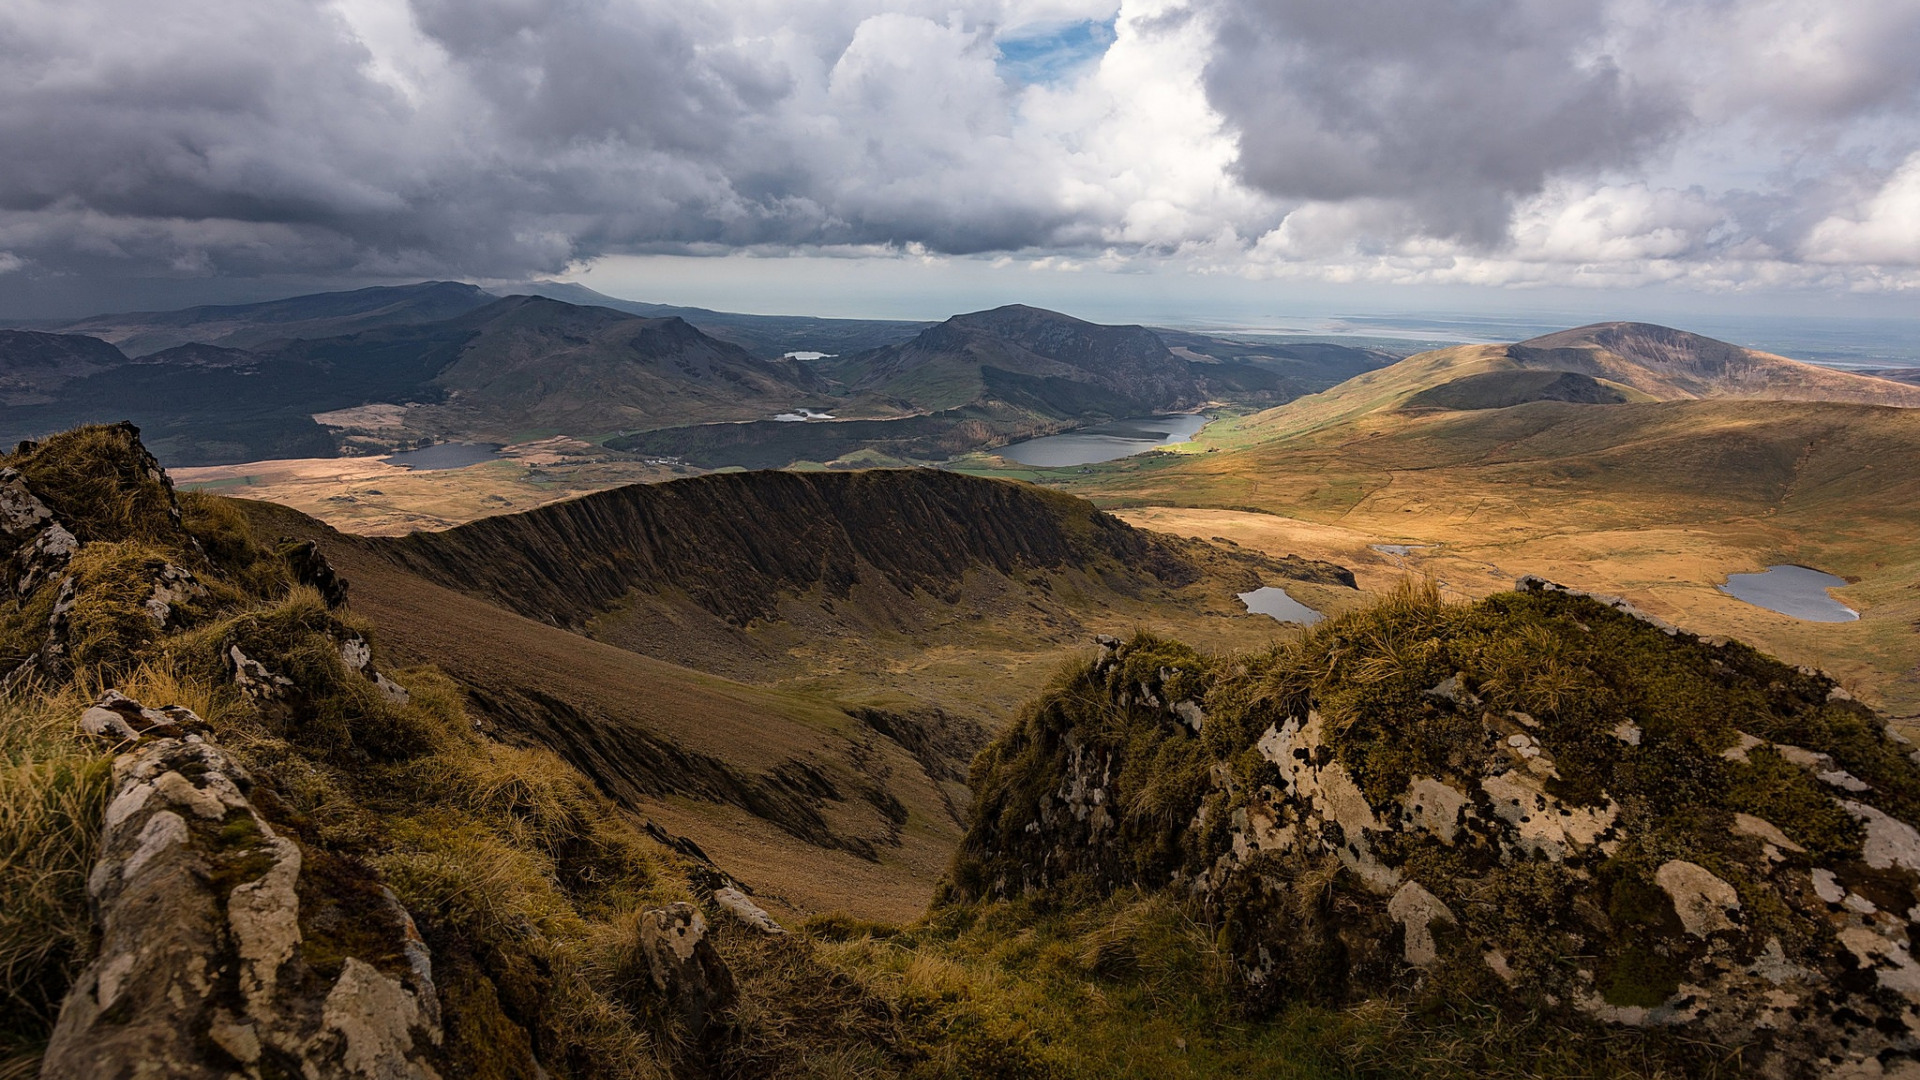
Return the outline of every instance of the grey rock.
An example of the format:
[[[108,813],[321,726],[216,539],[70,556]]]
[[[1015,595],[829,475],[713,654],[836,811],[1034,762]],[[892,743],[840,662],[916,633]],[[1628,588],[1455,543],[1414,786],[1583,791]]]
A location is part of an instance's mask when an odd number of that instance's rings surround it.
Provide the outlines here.
[[[728,885],[714,890],[713,899],[716,906],[746,925],[769,935],[781,935],[787,932],[780,924],[736,887]]]
[[[158,709],[148,708],[114,690],[109,690],[81,714],[80,727],[87,734],[119,742],[136,740],[145,737],[177,738],[206,727],[192,711],[179,706],[165,706]]]
[[[1621,852],[1657,850],[1640,806],[1603,788],[1559,784],[1559,761],[1578,762],[1576,739],[1602,735],[1602,747],[1626,760],[1665,747],[1631,722],[1575,735],[1564,722],[1465,710],[1472,693],[1456,676],[1428,689],[1430,707],[1480,720],[1456,727],[1453,762],[1395,780],[1396,788],[1364,789],[1342,760],[1329,719],[1314,708],[1275,717],[1246,754],[1214,761],[1196,785],[1177,853],[1161,857],[1129,831],[1142,827],[1113,783],[1138,745],[1108,736],[1098,723],[1077,719],[1056,730],[1031,802],[1001,806],[970,839],[990,872],[975,887],[980,895],[1008,897],[1074,880],[1104,891],[1180,887],[1212,921],[1232,928],[1234,971],[1257,1006],[1303,992],[1363,999],[1418,984],[1423,969],[1462,960],[1486,964],[1518,1001],[1612,1024],[1673,1028],[1694,1037],[1755,1049],[1755,1076],[1892,1075],[1920,1056],[1920,832],[1881,791],[1842,772],[1830,755],[1737,733],[1724,752],[1696,748],[1704,765],[1735,767],[1774,752],[1824,787],[1828,798],[1862,826],[1859,853],[1814,856],[1774,822],[1723,806],[1724,839],[1627,868],[1660,906],[1640,925],[1676,967],[1666,1001],[1621,1005],[1602,964],[1620,948],[1604,875],[1621,872]],[[1509,920],[1487,919],[1482,882],[1495,877],[1552,881],[1574,901],[1570,913]],[[1121,645],[1091,670],[1113,710],[1161,711],[1144,691],[1160,691],[1167,677],[1142,683]],[[1158,734],[1173,741],[1191,737],[1184,725],[1168,724]],[[1174,701],[1197,700],[1205,688],[1181,689]],[[1337,972],[1322,966],[1330,953],[1343,958]],[[1163,860],[1143,867],[1146,850]]]
[[[338,648],[342,661],[348,669],[364,676],[372,682],[386,700],[393,704],[404,705],[410,701],[410,694],[406,689],[375,668],[372,663],[372,648],[365,638],[355,635],[340,642]]]
[[[163,567],[150,592],[145,605],[148,614],[159,627],[169,627],[178,623],[174,609],[180,604],[207,598],[208,592],[190,572],[168,563]]]
[[[238,645],[232,645],[229,650],[227,658],[232,668],[235,685],[249,697],[259,701],[267,701],[279,699],[294,686],[292,680],[269,671],[265,666],[247,656]]]
[[[332,979],[310,967],[303,952],[300,846],[261,817],[247,795],[253,778],[199,733],[178,737],[150,736],[115,761],[99,856],[87,883],[99,936],[99,952],[71,987],[43,1060],[41,1075],[49,1080],[97,1080],[297,1076],[318,1080],[439,1080],[432,1063],[441,1037],[437,996],[426,951],[402,908],[395,916],[405,966],[347,956]],[[174,727],[203,726],[187,709],[149,710],[121,695],[110,694],[88,711],[103,730],[155,715]]]
[[[43,501],[33,494],[16,469],[0,469],[0,550],[10,551],[14,594],[23,597],[62,574],[80,543]]]
[[[711,1030],[716,1013],[732,1004],[738,992],[732,974],[709,940],[707,924],[694,906],[681,901],[665,908],[645,911],[640,918],[637,944],[647,963],[654,987],[664,994],[695,1040],[700,1040]]]

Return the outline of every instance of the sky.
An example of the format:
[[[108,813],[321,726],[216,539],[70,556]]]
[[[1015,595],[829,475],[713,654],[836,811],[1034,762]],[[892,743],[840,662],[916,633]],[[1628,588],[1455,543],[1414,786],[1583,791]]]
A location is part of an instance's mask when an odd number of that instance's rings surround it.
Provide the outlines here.
[[[1016,299],[1101,318],[1228,323],[1364,312],[1564,313],[1619,316],[1907,318],[1920,311],[1920,0],[895,0],[330,0],[11,0],[0,8],[0,317],[22,318],[256,299],[335,287],[436,278],[491,284],[559,277],[629,298],[752,311],[925,318]]]

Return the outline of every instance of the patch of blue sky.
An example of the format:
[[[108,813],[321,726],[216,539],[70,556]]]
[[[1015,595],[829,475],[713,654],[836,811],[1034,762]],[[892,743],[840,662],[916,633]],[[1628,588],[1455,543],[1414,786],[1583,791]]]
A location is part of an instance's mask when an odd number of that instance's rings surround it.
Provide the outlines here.
[[[1017,85],[1044,85],[1059,82],[1104,55],[1116,38],[1116,17],[1103,20],[1089,20],[1039,27],[1023,27],[1009,36],[997,39],[997,66],[1003,79]]]

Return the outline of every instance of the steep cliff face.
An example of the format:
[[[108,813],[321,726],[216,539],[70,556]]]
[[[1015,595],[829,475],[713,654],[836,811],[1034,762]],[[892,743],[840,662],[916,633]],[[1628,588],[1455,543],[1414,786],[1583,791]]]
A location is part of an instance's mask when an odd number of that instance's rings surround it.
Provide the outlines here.
[[[1720,1045],[1757,1076],[1876,1075],[1920,1050],[1920,968],[1909,948],[1920,905],[1920,771],[1882,721],[1822,676],[1788,668],[1737,644],[1714,645],[1539,582],[1461,609],[1416,592],[1322,627],[1300,644],[1260,656],[1212,659],[1152,638],[1110,643],[1099,660],[1067,677],[975,765],[976,814],[953,873],[955,897],[1094,897],[1130,887],[1169,891],[1196,903],[1233,955],[1244,999],[1259,1011],[1301,999],[1335,1004],[1373,997],[1502,1000],[1581,1024],[1635,1026]]]

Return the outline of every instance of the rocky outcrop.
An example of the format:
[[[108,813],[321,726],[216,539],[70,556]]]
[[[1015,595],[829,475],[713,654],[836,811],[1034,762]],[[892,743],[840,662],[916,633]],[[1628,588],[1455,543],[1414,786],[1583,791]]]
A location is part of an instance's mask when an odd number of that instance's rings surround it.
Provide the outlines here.
[[[79,545],[72,533],[56,519],[52,510],[34,494],[15,468],[0,469],[0,541],[11,549],[10,583],[15,596],[23,597],[59,575]]]
[[[1882,721],[1819,675],[1785,667],[1736,644],[1712,644],[1572,592],[1537,587],[1469,608],[1321,629],[1293,659],[1208,661],[1162,641],[1108,642],[1083,676],[1063,685],[975,766],[979,809],[954,874],[958,896],[1009,896],[1037,890],[1172,889],[1192,899],[1230,945],[1248,1003],[1258,1008],[1301,997],[1338,1002],[1397,992],[1504,997],[1584,1023],[1632,1026],[1733,1047],[1754,1076],[1871,1075],[1920,1068],[1920,830],[1920,775]],[[1205,722],[1191,723],[1178,704],[1189,699]]]
[[[347,602],[348,582],[340,576],[313,540],[283,539],[278,551],[288,563],[297,582],[316,589],[330,608],[339,608]]]
[[[124,423],[83,430],[101,471],[110,474],[117,490],[103,501],[99,486],[65,484],[60,455],[73,452],[71,439],[62,446],[23,443],[0,473],[0,551],[8,554],[0,569],[11,604],[0,610],[0,631],[14,639],[14,665],[3,678],[9,689],[35,679],[54,681],[64,678],[75,663],[124,662],[126,649],[162,632],[187,626],[210,593],[193,571],[180,562],[204,563],[198,541],[181,527],[182,515],[166,472],[140,442],[137,428]],[[89,559],[82,552],[94,544],[105,544]],[[93,646],[89,655],[76,655],[76,646]]]
[[[392,895],[369,882],[353,897],[303,879],[303,847],[266,821],[249,797],[250,775],[207,737],[198,717],[181,708],[147,709],[119,694],[109,694],[82,717],[82,728],[110,739],[141,741],[116,761],[100,854],[87,883],[100,933],[99,954],[74,983],[42,1064],[47,1080],[295,1076],[365,1080],[425,1080],[439,1076],[432,1065],[442,1032],[430,958],[407,912]],[[340,938],[342,907],[350,908],[349,940]]]
[[[680,901],[665,908],[645,911],[640,916],[637,945],[645,961],[654,989],[660,992],[696,1042],[707,1035],[717,1014],[733,1003],[738,993],[732,973],[708,939],[708,926],[696,907]]]

